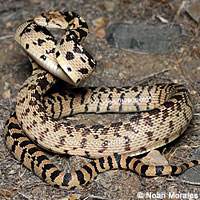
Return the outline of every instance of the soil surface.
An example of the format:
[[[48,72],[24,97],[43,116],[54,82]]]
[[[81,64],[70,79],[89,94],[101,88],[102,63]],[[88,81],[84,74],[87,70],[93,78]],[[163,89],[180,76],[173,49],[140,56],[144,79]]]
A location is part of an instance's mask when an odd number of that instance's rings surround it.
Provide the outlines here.
[[[196,182],[183,176],[173,177],[157,177],[153,178],[141,177],[132,172],[119,170],[114,170],[101,174],[90,184],[85,187],[81,190],[69,191],[65,191],[53,188],[42,181],[17,161],[13,157],[4,144],[4,124],[11,111],[15,109],[17,94],[22,84],[31,74],[31,66],[26,55],[13,39],[16,28],[22,23],[36,15],[45,11],[58,10],[64,11],[68,10],[72,10],[80,14],[87,22],[90,28],[90,33],[82,45],[94,56],[98,63],[97,67],[92,75],[79,86],[121,86],[158,83],[163,82],[174,82],[184,84],[190,91],[194,103],[195,113],[192,122],[184,134],[175,141],[160,149],[160,152],[165,155],[170,163],[175,164],[179,164],[191,159],[200,142],[199,133],[200,129],[200,42],[199,25],[188,16],[184,11],[182,1],[178,0],[171,1],[165,0],[160,1],[154,0],[112,0],[108,1],[104,0],[100,1],[96,0],[70,0],[66,1],[62,0],[57,1],[39,0],[9,0],[0,2],[0,77],[1,75],[0,85],[0,199],[11,199],[20,200],[25,199],[43,200],[50,199],[66,199],[70,198],[79,199],[159,199],[160,194],[160,199],[170,199],[169,194],[176,194],[177,199],[187,199],[180,194],[190,195],[194,195],[193,199],[197,199],[197,194],[200,199],[200,178]],[[108,44],[105,38],[105,28],[107,23],[113,21],[137,24],[161,25],[163,23],[158,16],[161,16],[168,21],[168,25],[176,25],[182,27],[183,33],[184,41],[166,54],[152,54],[136,52],[124,49],[118,49]],[[68,119],[75,123],[100,124],[120,121],[125,118],[129,118],[132,114],[106,114],[102,115],[88,114],[80,114]],[[51,159],[59,168],[69,172],[78,169],[86,163],[89,159],[72,156],[70,157],[47,154]],[[191,169],[189,174],[193,174],[195,170]],[[195,176],[199,176],[198,170]],[[196,2],[191,0],[190,3]]]

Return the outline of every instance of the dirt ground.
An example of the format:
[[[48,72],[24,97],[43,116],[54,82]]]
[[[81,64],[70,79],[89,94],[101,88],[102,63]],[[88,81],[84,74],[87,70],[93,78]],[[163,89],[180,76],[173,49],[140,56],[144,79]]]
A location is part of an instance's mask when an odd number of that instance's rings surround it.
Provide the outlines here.
[[[16,101],[16,96],[22,84],[31,75],[31,67],[27,57],[13,39],[13,36],[17,27],[28,19],[44,11],[57,10],[65,11],[72,10],[80,14],[87,22],[90,28],[90,33],[83,44],[86,49],[93,54],[98,63],[96,70],[87,80],[81,83],[81,86],[122,86],[164,82],[177,82],[186,85],[190,91],[194,103],[195,113],[192,121],[186,132],[178,139],[160,150],[168,159],[170,163],[177,164],[190,160],[199,145],[200,139],[199,135],[200,129],[200,36],[198,24],[191,19],[186,13],[181,11],[181,6],[183,1],[179,0],[170,1],[166,0],[159,1],[155,0],[112,0],[108,1],[88,0],[61,0],[57,1],[39,0],[12,0],[4,1],[0,0],[0,74],[1,78],[0,83],[0,120],[1,124],[0,129],[0,199],[32,199],[36,200],[47,199],[67,199],[73,195],[78,199],[150,199],[150,196],[144,196],[148,193],[153,195],[151,199],[169,199],[168,193],[183,194],[198,194],[200,199],[200,177],[198,183],[191,180],[184,179],[180,176],[176,177],[161,177],[151,178],[141,177],[132,172],[119,170],[114,170],[101,174],[90,184],[81,190],[69,191],[65,191],[53,188],[42,181],[18,162],[14,158],[7,149],[4,143],[4,124],[11,111],[15,109]],[[144,54],[123,49],[116,49],[106,43],[104,32],[106,22],[115,21],[142,24],[159,24],[163,23],[159,19],[155,17],[158,14],[168,20],[169,25],[174,24],[181,26],[184,30],[183,34],[185,38],[184,42],[167,54],[159,55]],[[101,115],[89,114],[86,118],[84,114],[80,114],[68,119],[77,123],[81,121],[88,124],[97,123],[103,123],[120,120],[128,117],[132,114],[109,114]],[[79,168],[89,160],[84,158],[80,158],[76,156],[67,157],[50,154],[49,157],[59,168],[69,172]],[[100,26],[96,19],[104,17],[105,21],[100,19]],[[177,199],[189,199],[183,197],[176,195]],[[165,194],[164,198],[159,198],[158,194]],[[192,174],[195,170],[191,168],[190,173]],[[191,0],[191,3],[196,2]]]

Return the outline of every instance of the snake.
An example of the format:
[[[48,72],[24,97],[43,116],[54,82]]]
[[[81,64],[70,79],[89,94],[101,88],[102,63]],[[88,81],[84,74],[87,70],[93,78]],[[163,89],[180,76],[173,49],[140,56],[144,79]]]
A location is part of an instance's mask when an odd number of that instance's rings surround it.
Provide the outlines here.
[[[178,175],[190,168],[200,164],[200,159],[187,162],[179,166],[167,165],[154,166],[145,164],[136,156],[165,145],[179,137],[187,128],[193,116],[194,108],[189,92],[184,85],[172,83],[163,83],[152,85],[148,85],[121,87],[94,87],[82,88],[76,87],[51,94],[47,93],[57,81],[58,77],[76,86],[94,70],[96,64],[92,56],[79,44],[88,34],[88,27],[84,19],[72,11],[63,12],[57,11],[51,11],[37,16],[21,25],[16,31],[15,39],[29,56],[33,69],[32,75],[25,81],[17,97],[16,109],[11,114],[5,125],[5,143],[16,159],[47,183],[58,188],[65,189],[81,188],[90,182],[100,173],[113,169],[124,169],[133,171],[144,176]],[[126,113],[138,112],[129,119],[104,125],[99,124],[93,125],[80,124],[74,125],[67,121],[62,122],[61,118],[79,113],[108,113],[110,112]],[[94,160],[74,172],[67,172],[59,170],[40,148],[56,153],[61,154],[85,156]],[[58,28],[67,31],[58,42],[46,28]]]

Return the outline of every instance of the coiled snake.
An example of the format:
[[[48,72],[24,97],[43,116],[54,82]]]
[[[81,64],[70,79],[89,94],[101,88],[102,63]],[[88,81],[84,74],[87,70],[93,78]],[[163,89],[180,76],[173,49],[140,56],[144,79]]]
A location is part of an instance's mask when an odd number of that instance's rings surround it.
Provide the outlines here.
[[[95,62],[88,52],[80,45],[81,40],[86,37],[88,30],[87,24],[80,16],[73,12],[68,12],[62,13],[57,11],[55,12],[44,13],[25,23],[18,28],[15,37],[16,41],[21,45],[31,58],[33,69],[33,73],[24,83],[17,97],[16,112],[12,113],[5,126],[5,139],[7,147],[11,150],[17,160],[21,162],[43,180],[52,185],[64,189],[72,189],[76,187],[84,186],[100,173],[112,169],[127,169],[135,171],[139,174],[146,176],[172,175],[179,174],[189,168],[199,164],[200,160],[196,160],[188,162],[179,166],[150,166],[144,164],[133,156],[146,152],[164,145],[172,141],[185,131],[191,120],[193,115],[193,105],[190,99],[189,93],[184,86],[171,83],[167,84],[159,84],[151,86],[144,86],[116,88],[115,87],[83,88],[75,88],[64,93],[56,93],[45,97],[46,92],[55,84],[56,78],[45,70],[38,66],[41,65],[55,75],[72,84],[77,85],[82,79],[87,77],[93,70],[95,66]],[[93,112],[97,113],[110,112],[132,112],[137,111],[138,115],[124,121],[105,125],[100,125],[86,126],[85,124],[73,125],[69,123],[58,121],[61,117],[83,112]],[[73,173],[68,173],[59,170],[45,155],[35,144],[48,150],[61,154],[79,155],[93,158],[97,158]],[[66,33],[61,39],[59,44],[45,27],[67,29]]]

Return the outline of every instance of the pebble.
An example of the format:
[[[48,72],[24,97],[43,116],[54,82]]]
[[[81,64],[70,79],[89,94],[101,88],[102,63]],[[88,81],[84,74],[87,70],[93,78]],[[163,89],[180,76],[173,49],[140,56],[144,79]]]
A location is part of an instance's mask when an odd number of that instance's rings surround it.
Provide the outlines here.
[[[6,99],[4,100],[9,99],[10,99],[11,95],[11,91],[9,90],[5,90],[7,91],[4,91],[2,95],[3,99]]]
[[[186,11],[191,18],[198,23],[200,23],[200,3],[196,3],[189,5],[186,9]]]
[[[112,63],[111,62],[107,62],[106,61],[105,66],[110,68],[111,66],[112,68]]]
[[[106,25],[108,21],[106,17],[102,16],[104,17],[100,17],[93,20],[92,22],[95,27],[101,27]]]
[[[104,27],[101,28],[95,31],[95,34],[97,38],[104,38],[106,34],[105,29]]]
[[[104,1],[104,5],[105,9],[109,12],[113,12],[115,8],[117,2],[113,1]]]
[[[148,165],[168,165],[168,162],[164,156],[162,156],[158,150],[154,150],[150,151],[147,155],[148,156],[146,156],[141,159],[143,163],[147,164]]]
[[[97,38],[104,38],[106,34],[105,29],[105,27],[108,21],[106,17],[105,19],[104,15],[103,17],[100,17],[93,20],[92,22],[95,27],[95,34]]]

